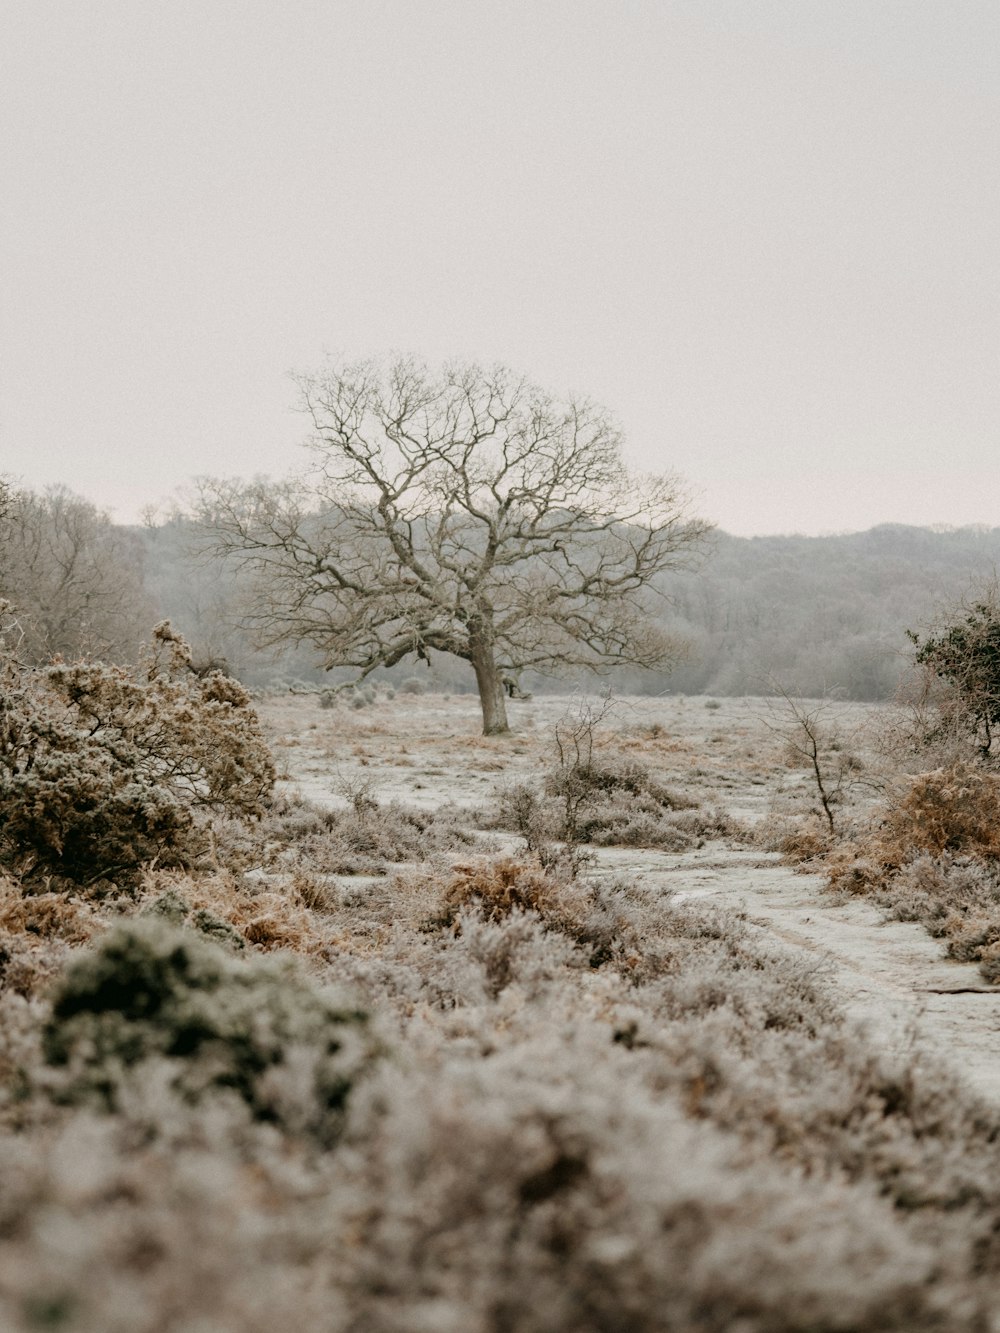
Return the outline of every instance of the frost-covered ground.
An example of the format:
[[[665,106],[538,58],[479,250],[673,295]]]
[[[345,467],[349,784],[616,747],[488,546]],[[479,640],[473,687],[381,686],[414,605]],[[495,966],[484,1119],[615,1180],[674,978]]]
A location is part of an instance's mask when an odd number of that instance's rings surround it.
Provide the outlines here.
[[[620,876],[672,895],[675,901],[699,900],[743,913],[821,965],[841,995],[847,1012],[864,1022],[873,1039],[916,1060],[929,1057],[947,1062],[975,1090],[1000,1100],[1000,988],[985,987],[973,964],[950,961],[919,924],[891,921],[871,902],[830,893],[822,875],[789,868],[777,853],[716,841],[679,853],[633,848],[595,848],[593,873]],[[376,799],[436,809],[450,802],[468,811],[470,827],[483,809],[491,810],[504,783],[537,779],[553,758],[553,729],[588,703],[598,712],[600,697],[546,696],[510,704],[511,738],[482,738],[475,696],[398,695],[358,710],[344,704],[322,711],[310,695],[269,702],[265,711],[289,787],[320,803],[343,804],[362,786]],[[725,699],[670,695],[618,698],[595,730],[599,748],[638,759],[663,781],[700,800],[720,807],[752,829],[783,814],[799,816],[816,805],[816,788],[808,766],[790,759],[786,737],[796,725],[784,701],[763,698]],[[805,702],[841,744],[871,764],[869,730],[879,711],[875,705]],[[846,813],[864,807],[872,795],[861,783],[847,796]]]
[[[0,1328],[16,1333],[268,1333],[287,1326],[314,1333],[987,1333],[1000,1330],[1000,1098],[993,1047],[998,996],[915,925],[886,924],[869,899],[839,897],[768,850],[785,836],[815,837],[815,790],[808,770],[788,755],[786,709],[755,700],[623,699],[596,727],[586,862],[573,879],[551,839],[528,857],[513,814],[552,811],[553,732],[581,719],[579,698],[543,698],[512,706],[513,736],[484,740],[474,698],[400,695],[363,707],[322,707],[316,694],[260,701],[281,774],[281,799],[253,824],[218,817],[203,851],[186,866],[147,865],[127,882],[90,885],[0,876]],[[865,707],[829,711],[823,764],[854,783],[837,816],[848,825],[872,801]]]

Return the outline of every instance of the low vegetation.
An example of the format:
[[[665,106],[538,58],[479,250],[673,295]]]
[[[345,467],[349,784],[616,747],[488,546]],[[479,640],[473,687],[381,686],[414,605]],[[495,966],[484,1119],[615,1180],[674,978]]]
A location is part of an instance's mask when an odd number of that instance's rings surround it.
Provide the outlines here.
[[[948,958],[978,964],[985,983],[1000,983],[1000,779],[991,747],[1000,691],[997,663],[1000,640],[1000,605],[994,584],[980,598],[945,617],[925,635],[910,634],[917,669],[899,708],[883,719],[877,738],[881,748],[881,770],[866,778],[871,791],[879,793],[865,815],[838,822],[829,795],[840,796],[844,774],[859,766],[843,754],[821,753],[815,719],[793,703],[791,724],[796,730],[800,757],[811,767],[825,822],[817,816],[771,825],[771,844],[794,860],[825,869],[833,890],[872,897],[895,919],[921,922],[933,936],[943,938]]]
[[[751,856],[747,819],[714,812],[738,763],[743,799],[782,786],[784,828],[811,831],[837,888],[876,895],[896,915],[927,922],[954,955],[1000,971],[997,775],[975,758],[883,782],[879,799],[819,801],[815,768],[857,772],[831,733],[803,755],[765,729],[742,732],[725,708],[700,709],[704,754],[664,731],[581,705],[519,741],[463,741],[463,773],[492,783],[493,799],[408,805],[367,780],[375,738],[399,760],[422,743],[412,693],[360,711],[301,704],[311,756],[335,741],[357,761],[319,804],[275,777],[253,701],[224,675],[191,671],[182,645],[161,626],[157,653],[141,671],[83,663],[30,668],[10,653],[0,686],[7,809],[25,808],[33,772],[83,773],[105,804],[78,833],[68,786],[36,789],[64,823],[5,823],[0,892],[0,1324],[16,1333],[53,1329],[81,1333],[263,1333],[293,1320],[305,1332],[555,1333],[892,1330],[985,1333],[998,1303],[1000,1113],[931,1059],[882,1049],[851,1024],[823,967],[734,911],[682,898],[615,867],[614,856]],[[113,797],[123,772],[177,814],[177,835],[162,836]],[[712,738],[726,733],[726,759],[711,759]],[[306,743],[283,748],[305,767]]]

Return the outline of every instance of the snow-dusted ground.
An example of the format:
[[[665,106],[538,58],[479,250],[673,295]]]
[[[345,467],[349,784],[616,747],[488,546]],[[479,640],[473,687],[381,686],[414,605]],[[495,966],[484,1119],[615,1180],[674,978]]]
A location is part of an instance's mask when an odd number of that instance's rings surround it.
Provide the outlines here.
[[[595,871],[637,877],[678,896],[738,910],[788,944],[812,955],[841,991],[848,1012],[863,1021],[877,1041],[918,1061],[926,1055],[952,1063],[978,1092],[1000,1099],[1000,989],[986,988],[974,965],[945,961],[940,945],[916,925],[885,921],[878,909],[862,899],[842,900],[827,892],[822,876],[794,872],[774,854],[716,842],[680,855],[634,848],[599,850]],[[315,696],[288,697],[261,705],[287,784],[318,803],[340,804],[364,786],[376,800],[434,808],[449,802],[467,809],[473,828],[504,782],[538,779],[553,760],[552,728],[580,707],[579,698],[546,696],[509,706],[514,735],[503,739],[481,737],[478,702],[472,695],[449,696],[400,695],[356,711],[344,704],[324,711]],[[753,825],[783,808],[805,808],[811,796],[809,774],[788,764],[780,729],[788,720],[782,705],[763,700],[708,700],[696,697],[620,698],[597,732],[600,744],[645,763],[662,782]],[[863,754],[863,729],[873,710],[865,705],[831,705],[825,720]]]

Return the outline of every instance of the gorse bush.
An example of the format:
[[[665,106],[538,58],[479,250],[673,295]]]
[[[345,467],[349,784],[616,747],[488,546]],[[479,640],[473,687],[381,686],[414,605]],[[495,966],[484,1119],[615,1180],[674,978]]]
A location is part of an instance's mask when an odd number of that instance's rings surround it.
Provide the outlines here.
[[[69,966],[56,988],[43,1037],[45,1059],[66,1072],[55,1086],[59,1100],[92,1103],[115,1110],[122,1087],[151,1059],[167,1060],[170,1086],[192,1104],[223,1090],[234,1092],[255,1117],[329,1140],[334,1134],[354,1078],[374,1052],[366,1033],[367,1017],[362,1011],[337,1005],[316,992],[287,963],[270,960],[241,961],[201,936],[151,917],[118,928]]]
[[[8,640],[0,659],[0,857],[23,873],[52,874],[83,883],[130,873],[145,861],[184,865],[201,845],[196,811],[219,810],[243,818],[260,814],[274,783],[274,767],[247,692],[237,682],[216,672],[195,675],[186,643],[164,622],[154,630],[152,651],[137,670],[97,662],[57,663],[41,668],[24,665]]]
[[[944,685],[944,692],[938,694],[939,729],[963,732],[975,742],[983,759],[991,758],[995,733],[1000,725],[1000,590],[994,581],[980,600],[966,605],[922,639],[914,631],[907,632],[914,647],[914,660]]]

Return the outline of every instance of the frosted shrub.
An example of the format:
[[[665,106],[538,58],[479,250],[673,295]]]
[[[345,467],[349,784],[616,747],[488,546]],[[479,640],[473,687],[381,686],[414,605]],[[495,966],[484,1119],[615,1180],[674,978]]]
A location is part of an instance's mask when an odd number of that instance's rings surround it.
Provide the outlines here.
[[[910,778],[901,796],[881,810],[866,834],[830,854],[828,861],[831,883],[837,889],[872,895],[898,919],[920,921],[933,935],[946,937],[948,954],[958,961],[977,961],[986,980],[1000,981],[1000,776],[962,761]]]
[[[132,872],[145,861],[184,865],[200,846],[197,810],[220,810],[242,818],[260,814],[274,783],[274,767],[247,692],[235,681],[216,672],[200,677],[192,671],[188,647],[165,622],[154,630],[152,653],[137,670],[97,662],[55,663],[42,669],[26,666],[7,645],[0,662],[0,857],[22,873],[49,873],[82,883]]]
[[[152,1059],[168,1060],[171,1086],[191,1103],[223,1090],[235,1092],[256,1119],[273,1120],[293,1130],[307,1130],[326,1141],[333,1136],[354,1078],[370,1055],[364,1012],[340,1006],[316,992],[286,964],[270,960],[240,961],[205,939],[161,920],[145,919],[113,930],[97,948],[77,958],[67,969],[54,991],[51,1014],[42,1034],[45,1059],[66,1075],[56,1086],[59,1100],[96,1102],[115,1110],[122,1087]],[[283,1080],[302,1085],[304,1071],[307,1097],[291,1108],[283,1094]]]
[[[456,866],[442,896],[442,924],[450,924],[464,908],[470,907],[490,921],[498,921],[517,911],[537,911],[543,913],[559,900],[558,884],[537,867],[513,858],[506,857],[488,861],[484,860]]]
[[[885,815],[881,844],[888,859],[899,851],[905,857],[914,851],[926,851],[933,855],[945,853],[969,854],[996,860],[1000,855],[1000,777],[969,764],[958,763],[947,767],[920,774],[913,778],[905,797]]]
[[[216,843],[220,858],[234,869],[249,866],[287,867],[291,863],[305,872],[348,875],[385,873],[388,862],[423,861],[438,852],[471,847],[477,840],[459,809],[446,805],[430,812],[392,802],[380,805],[372,795],[369,783],[340,784],[342,794],[349,802],[348,808],[325,810],[304,800],[276,796],[272,808],[251,828],[229,821],[215,821]]]
[[[582,764],[559,764],[548,771],[542,789],[525,782],[511,784],[500,792],[496,819],[499,826],[517,831],[525,840],[526,849],[547,868],[574,867],[573,847],[587,846],[635,846],[683,852],[707,837],[733,833],[736,827],[716,814],[703,815],[695,802],[658,783],[645,767],[632,761],[607,760]],[[583,864],[577,856],[574,868]]]

